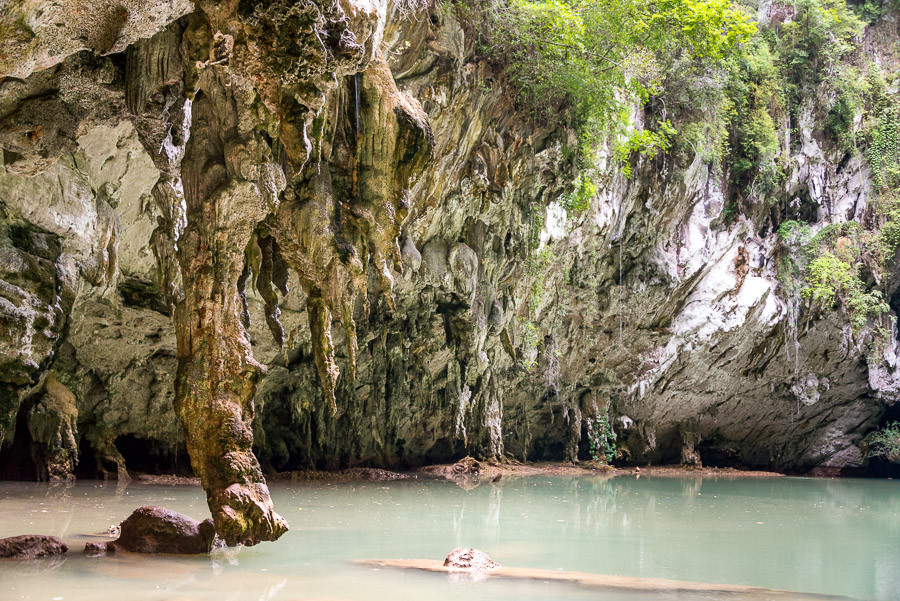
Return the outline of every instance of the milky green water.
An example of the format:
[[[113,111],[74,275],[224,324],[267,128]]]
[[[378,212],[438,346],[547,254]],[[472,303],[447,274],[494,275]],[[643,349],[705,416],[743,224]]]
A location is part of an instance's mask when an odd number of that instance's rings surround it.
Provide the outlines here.
[[[570,477],[505,478],[467,490],[447,481],[410,481],[358,484],[276,484],[271,487],[276,507],[290,522],[293,530],[277,542],[190,558],[135,556],[84,558],[80,552],[87,540],[128,516],[138,505],[159,504],[201,519],[208,515],[200,487],[133,485],[125,487],[82,481],[70,487],[0,482],[0,537],[29,533],[59,535],[71,545],[65,560],[26,562],[0,561],[0,601],[27,599],[52,601],[157,600],[477,600],[585,599],[642,601],[653,599],[738,599],[729,596],[589,590],[554,582],[485,580],[357,566],[351,560],[378,558],[442,558],[455,546],[472,546],[483,550],[503,565],[718,583],[744,584],[881,601],[900,601],[900,481],[879,480],[654,478]]]

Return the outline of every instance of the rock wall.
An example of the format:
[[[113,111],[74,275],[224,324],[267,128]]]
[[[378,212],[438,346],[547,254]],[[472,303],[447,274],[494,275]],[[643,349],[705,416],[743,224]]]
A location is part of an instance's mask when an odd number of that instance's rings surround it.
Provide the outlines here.
[[[698,156],[685,162],[669,155],[637,160],[631,178],[611,166],[588,212],[568,218],[559,201],[574,177],[565,149],[575,146],[568,132],[545,130],[516,113],[512,95],[486,61],[475,60],[472,34],[452,10],[431,10],[428,19],[390,20],[386,33],[394,76],[401,87],[422,102],[435,132],[437,160],[414,189],[417,203],[400,236],[404,271],[397,281],[394,310],[383,306],[358,324],[357,381],[340,381],[338,419],[330,419],[322,407],[311,367],[301,356],[274,370],[258,396],[264,408],[258,428],[267,440],[260,452],[276,468],[305,463],[328,466],[360,463],[407,465],[462,456],[568,459],[586,458],[603,416],[614,422],[620,460],[639,462],[719,462],[793,470],[858,467],[866,463],[858,444],[896,400],[896,331],[876,358],[870,355],[871,334],[855,335],[841,310],[806,320],[796,332],[777,274],[780,249],[769,214],[752,212],[729,224],[723,215],[727,192],[721,171]],[[863,218],[872,199],[871,176],[863,156],[841,161],[844,153],[825,146],[809,105],[780,195],[804,200],[813,227]],[[887,66],[898,58],[887,46],[875,44]]]
[[[0,358],[0,441],[9,449],[29,447],[37,478],[65,477],[77,458],[84,473],[125,473],[135,444],[174,460],[184,454],[184,432],[173,408],[178,367],[199,354],[186,335],[205,300],[223,299],[221,320],[242,324],[234,332],[261,376],[254,398],[240,401],[253,419],[254,448],[264,468],[416,465],[461,457],[585,460],[606,416],[613,422],[621,461],[720,461],[784,469],[847,468],[866,464],[858,445],[898,397],[896,330],[874,358],[868,350],[871,334],[853,332],[841,309],[807,317],[798,326],[777,280],[778,243],[769,214],[751,211],[730,223],[722,213],[729,193],[716,167],[697,157],[636,158],[629,178],[610,163],[587,212],[569,216],[559,202],[574,180],[573,133],[531,122],[491,62],[477,57],[471,28],[451,5],[319,3],[305,12],[275,1],[268,8],[225,10],[163,2],[148,7],[140,28],[109,26],[62,47],[33,26],[34,39],[3,40],[31,58],[0,67],[0,211]],[[863,157],[848,159],[822,143],[810,109],[794,146],[783,191],[813,227],[864,217],[871,198],[871,174]],[[192,226],[217,254],[209,273],[222,293],[212,298],[184,250]],[[874,53],[897,68],[891,46],[890,22],[868,36]],[[229,189],[214,220],[203,203],[220,185]],[[884,283],[885,297],[893,297],[899,278]],[[191,293],[193,310],[176,314]]]

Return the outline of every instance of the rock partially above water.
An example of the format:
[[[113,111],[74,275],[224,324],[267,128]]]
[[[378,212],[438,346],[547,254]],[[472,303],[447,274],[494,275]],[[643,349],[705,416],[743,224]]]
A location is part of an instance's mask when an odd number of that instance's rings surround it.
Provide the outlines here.
[[[473,457],[467,456],[452,466],[452,469],[455,474],[476,475],[480,473],[481,469],[481,464],[476,460]]]
[[[487,554],[473,548],[466,548],[460,547],[451,551],[446,558],[443,564],[444,567],[454,569],[461,569],[475,571],[487,571],[494,570],[501,567],[498,563],[494,562]]]
[[[143,553],[197,554],[209,552],[216,533],[211,519],[200,522],[180,513],[156,506],[146,506],[136,510],[125,520],[121,523],[121,534],[117,540],[107,543],[86,543],[85,553],[89,555],[101,555],[123,551]]]
[[[62,540],[54,536],[36,535],[22,535],[0,539],[0,558],[31,559],[63,554],[67,552],[68,547]]]

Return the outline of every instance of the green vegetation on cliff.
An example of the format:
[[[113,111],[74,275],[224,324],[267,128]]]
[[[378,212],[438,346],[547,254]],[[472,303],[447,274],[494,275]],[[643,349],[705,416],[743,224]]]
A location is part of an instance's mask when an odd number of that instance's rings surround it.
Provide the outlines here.
[[[868,455],[871,457],[883,457],[896,463],[900,463],[900,422],[895,421],[882,428],[871,433],[863,440],[868,449]]]
[[[795,328],[803,305],[808,310],[826,310],[842,306],[856,335],[867,327],[877,340],[886,337],[889,328],[884,318],[890,312],[882,290],[900,240],[900,143],[896,78],[862,49],[866,22],[877,19],[884,11],[873,11],[868,4],[853,6],[842,0],[801,0],[773,4],[768,21],[730,62],[718,92],[710,93],[707,113],[686,112],[687,119],[698,118],[706,127],[674,120],[681,132],[723,132],[723,142],[710,144],[709,160],[720,167],[728,185],[724,221],[727,225],[743,214],[754,220],[766,219],[778,230],[781,252],[778,269],[782,295],[789,303]],[[873,187],[864,216],[828,216],[830,224],[817,231],[813,224],[821,219],[823,197],[831,197],[828,189],[813,193],[785,176],[799,168],[792,157],[807,152],[821,152],[824,159],[843,165],[850,161],[863,162],[871,170]],[[840,222],[849,217],[860,221]]]
[[[667,73],[688,63],[708,69],[723,63],[756,29],[748,13],[728,0],[627,0],[619,3],[600,0],[477,0],[462,6],[479,33],[479,52],[499,64],[516,91],[518,103],[536,119],[573,128],[578,134],[581,167],[590,165],[598,143],[612,133],[617,156],[626,159],[633,152],[653,154],[666,149],[675,131],[665,118],[631,130],[633,107],[642,105],[658,92]]]
[[[596,461],[602,461],[608,464],[612,462],[616,455],[616,436],[612,428],[608,415],[608,411],[604,411],[594,419],[588,419],[588,425],[587,430],[589,450],[592,459]]]
[[[757,27],[754,4],[721,0],[684,0],[608,2],[595,0],[460,0],[459,11],[477,32],[477,52],[500,68],[514,89],[518,105],[536,120],[574,129],[579,151],[573,154],[577,178],[563,204],[570,214],[584,211],[595,191],[591,180],[598,149],[606,141],[613,158],[630,174],[630,159],[637,154],[652,156],[675,149],[687,160],[698,154],[726,174],[729,189],[728,221],[760,202],[784,204],[782,187],[788,157],[801,141],[801,128],[813,124],[829,147],[853,154],[862,153],[872,167],[877,188],[895,188],[900,177],[900,130],[896,94],[890,94],[883,74],[860,49],[867,19],[878,18],[885,10],[866,4],[851,6],[843,0],[799,0],[773,4],[769,17]],[[797,218],[785,206],[782,219]]]
[[[890,310],[880,290],[870,288],[863,279],[863,268],[879,265],[878,258],[868,249],[877,247],[877,241],[870,232],[864,231],[856,221],[850,221],[826,226],[813,236],[807,224],[792,220],[783,223],[778,230],[779,240],[785,248],[781,258],[780,281],[790,297],[796,300],[796,293],[813,308],[831,309],[838,300],[845,309],[855,333],[859,333],[865,326],[871,326],[879,338],[889,334],[884,327],[884,317]]]

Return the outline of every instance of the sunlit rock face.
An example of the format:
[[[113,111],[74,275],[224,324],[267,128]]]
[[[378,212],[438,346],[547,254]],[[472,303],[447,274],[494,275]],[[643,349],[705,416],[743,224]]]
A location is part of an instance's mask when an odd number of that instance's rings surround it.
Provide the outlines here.
[[[476,56],[473,35],[453,9],[373,2],[136,3],[122,24],[114,11],[63,43],[54,36],[77,2],[58,3],[38,18],[40,0],[12,1],[12,13],[29,15],[31,33],[0,39],[0,289],[0,438],[9,447],[64,440],[59,449],[32,453],[39,477],[63,477],[72,470],[123,477],[149,453],[167,470],[188,450],[207,488],[220,535],[237,522],[231,543],[276,537],[282,526],[265,504],[261,470],[304,467],[403,466],[461,458],[586,459],[602,418],[613,424],[623,460],[641,462],[721,460],[786,469],[862,466],[859,442],[900,394],[896,335],[873,357],[840,310],[794,322],[777,280],[777,238],[763,209],[729,223],[723,214],[727,193],[716,170],[699,157],[638,159],[627,179],[610,163],[588,211],[568,216],[558,201],[572,186],[574,133],[537,124],[518,110],[501,74]],[[860,156],[846,161],[817,141],[811,110],[805,111],[781,193],[797,200],[797,216],[815,225],[862,218],[871,194],[871,175]],[[246,540],[237,514],[257,512],[268,526]],[[884,285],[890,299],[900,278]]]

